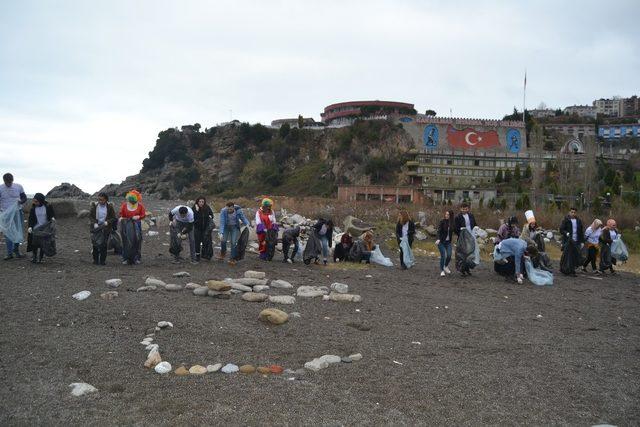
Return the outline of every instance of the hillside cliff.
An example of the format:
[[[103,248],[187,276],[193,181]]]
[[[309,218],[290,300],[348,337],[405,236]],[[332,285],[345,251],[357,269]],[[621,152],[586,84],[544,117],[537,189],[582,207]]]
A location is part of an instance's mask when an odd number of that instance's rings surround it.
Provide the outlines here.
[[[405,184],[403,165],[408,151],[415,146],[412,138],[398,125],[385,121],[362,121],[346,128],[317,130],[284,127],[278,130],[270,129],[258,124],[239,123],[206,129],[201,133],[199,124],[160,132],[154,148],[145,160],[139,174],[128,177],[120,184],[109,184],[101,190],[111,195],[121,195],[133,187],[145,194],[153,194],[165,199],[192,197],[198,194],[233,196],[256,194],[315,195],[326,196],[335,194],[338,184]]]

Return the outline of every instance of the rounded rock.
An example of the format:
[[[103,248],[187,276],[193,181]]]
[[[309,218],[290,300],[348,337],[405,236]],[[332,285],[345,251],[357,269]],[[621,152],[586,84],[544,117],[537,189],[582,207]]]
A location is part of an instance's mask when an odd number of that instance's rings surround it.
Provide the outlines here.
[[[111,279],[105,280],[105,284],[110,287],[112,288],[116,288],[120,286],[123,283],[121,279],[117,278],[113,278],[115,279]]]
[[[179,376],[184,376],[189,375],[189,371],[183,366],[181,366],[175,370],[174,373]]]
[[[213,365],[207,365],[207,367],[206,368],[209,373],[217,372],[218,371],[222,368],[222,364],[221,363],[217,363]]]
[[[206,367],[199,365],[194,365],[189,369],[189,373],[193,375],[202,375],[207,373],[208,371]]]
[[[284,370],[284,369],[282,366],[278,365],[272,365],[268,367],[270,368],[269,369],[272,374],[282,374]]]
[[[172,367],[170,363],[165,361],[157,364],[154,368],[155,372],[159,374],[165,374],[171,371]]]
[[[184,288],[180,285],[176,284],[168,284],[165,286],[165,290],[168,291],[180,291]]]
[[[257,372],[261,374],[270,374],[271,372],[270,368],[262,366],[257,368]]]
[[[245,374],[251,374],[255,372],[256,370],[256,368],[252,365],[243,365],[239,367],[239,372]]]
[[[261,293],[251,292],[247,292],[243,294],[241,298],[245,301],[252,302],[262,302],[266,301],[269,297],[268,295]]]
[[[230,373],[235,373],[239,371],[239,367],[237,365],[228,363],[230,364],[227,364],[221,368],[221,372],[229,374]]]
[[[264,322],[270,323],[274,325],[280,325],[286,323],[288,320],[288,314],[285,312],[274,308],[270,308],[261,311],[259,315],[259,319]]]

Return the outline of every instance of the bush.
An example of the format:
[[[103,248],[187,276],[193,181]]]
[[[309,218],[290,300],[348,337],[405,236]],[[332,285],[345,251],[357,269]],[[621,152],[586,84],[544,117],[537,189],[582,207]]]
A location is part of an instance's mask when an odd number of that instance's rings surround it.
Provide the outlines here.
[[[210,147],[209,147],[202,151],[199,158],[201,162],[207,159],[212,157],[214,153],[212,148]]]

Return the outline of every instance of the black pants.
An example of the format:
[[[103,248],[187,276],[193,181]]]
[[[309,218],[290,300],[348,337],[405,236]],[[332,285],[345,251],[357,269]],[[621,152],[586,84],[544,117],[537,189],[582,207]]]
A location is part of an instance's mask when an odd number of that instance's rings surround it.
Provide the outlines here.
[[[93,256],[94,264],[106,265],[107,249],[107,245],[105,242],[103,245],[95,246],[93,246]]]
[[[347,261],[348,259],[351,246],[344,247],[343,244],[340,243],[335,246],[333,258],[334,258],[334,262],[336,262],[336,260],[343,261]]]
[[[597,267],[596,268],[596,263],[598,251],[598,247],[594,245],[593,246],[589,245],[587,249],[587,257],[584,263],[583,264],[583,268],[586,268],[589,263],[591,263],[592,269],[594,271],[596,271]]]
[[[32,258],[33,262],[39,261],[43,261],[42,260],[44,256],[44,252],[42,248],[40,247],[35,247],[33,248],[32,249]]]
[[[289,249],[293,244],[293,251],[292,251],[290,259],[293,261],[298,251],[299,247],[298,238],[290,240],[286,239],[282,239],[282,249],[285,262],[289,257]]]

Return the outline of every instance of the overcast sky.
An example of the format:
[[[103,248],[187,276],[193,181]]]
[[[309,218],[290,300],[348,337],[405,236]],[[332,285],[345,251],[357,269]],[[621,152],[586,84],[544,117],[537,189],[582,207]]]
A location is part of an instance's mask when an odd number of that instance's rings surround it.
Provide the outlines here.
[[[161,129],[199,122],[205,128],[230,119],[268,124],[275,118],[303,116],[317,119],[324,106],[334,102],[371,99],[413,102],[418,111],[433,109],[443,116],[498,118],[522,106],[523,76],[527,68],[527,108],[535,108],[541,101],[552,107],[591,103],[595,98],[640,94],[640,1],[346,1],[161,1],[157,0],[51,1],[2,0],[0,10],[0,172],[11,171],[28,193],[45,192],[60,182],[72,182],[91,194],[107,183],[118,182],[137,172]]]

